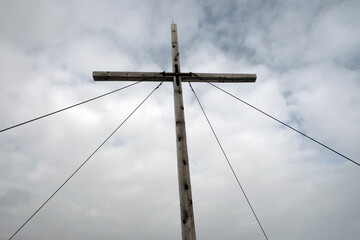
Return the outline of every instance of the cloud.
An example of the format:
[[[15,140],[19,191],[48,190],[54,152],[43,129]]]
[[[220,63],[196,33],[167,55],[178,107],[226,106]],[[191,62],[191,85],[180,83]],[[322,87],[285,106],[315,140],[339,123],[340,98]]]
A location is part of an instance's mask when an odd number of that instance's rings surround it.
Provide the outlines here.
[[[178,24],[181,64],[182,71],[203,72],[234,72],[257,73],[257,83],[217,84],[228,91],[356,160],[359,155],[359,81],[358,60],[357,1],[314,1],[307,3],[292,1],[139,1],[40,1],[32,5],[25,1],[8,2],[0,9],[0,58],[2,82],[0,89],[1,126],[6,127],[93,97],[128,84],[120,82],[93,82],[91,73],[96,70],[129,71],[171,71],[170,24],[172,20]],[[102,238],[145,239],[181,239],[176,161],[172,85],[165,82],[40,212],[14,237],[32,239],[97,239]],[[358,170],[353,164],[311,142],[207,84],[192,83],[232,165],[269,237],[279,239],[303,239],[312,236],[317,239],[355,238],[359,235],[357,201],[360,196]],[[112,95],[47,118],[0,134],[0,238],[8,238],[110,134],[155,87],[157,83],[142,83]],[[212,239],[264,238],[188,85],[183,83],[184,101],[197,238]]]

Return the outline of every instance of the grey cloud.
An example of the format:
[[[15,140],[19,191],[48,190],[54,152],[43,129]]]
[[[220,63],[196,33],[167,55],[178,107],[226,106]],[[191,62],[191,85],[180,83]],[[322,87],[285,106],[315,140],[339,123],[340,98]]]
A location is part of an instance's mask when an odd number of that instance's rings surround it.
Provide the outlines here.
[[[28,190],[19,188],[18,187],[14,187],[1,194],[0,199],[0,203],[2,207],[4,207],[9,208],[18,206],[27,202],[31,199],[32,195]]]
[[[45,1],[32,4],[18,1],[5,3],[1,9],[0,38],[2,83],[0,89],[1,126],[5,127],[75,103],[128,84],[119,82],[93,82],[91,72],[95,70],[134,71],[170,71],[170,24],[173,19],[178,25],[182,71],[227,72],[255,72],[258,76],[256,84],[219,84],[225,89],[333,147],[355,159],[359,157],[359,74],[357,70],[357,1],[314,1],[307,3],[292,1]],[[17,238],[38,239],[102,239],[181,239],[180,231],[172,90],[171,85],[164,83],[144,105],[19,234]],[[307,140],[206,84],[194,83],[194,87],[270,239],[324,239],[355,238],[359,235],[357,202],[360,196],[358,170],[350,163]],[[32,213],[102,142],[156,85],[152,83],[144,83],[97,101],[0,134],[0,207],[1,211],[0,238],[8,238]],[[263,238],[257,225],[188,86],[184,84],[184,99],[197,234],[198,238],[214,239]]]

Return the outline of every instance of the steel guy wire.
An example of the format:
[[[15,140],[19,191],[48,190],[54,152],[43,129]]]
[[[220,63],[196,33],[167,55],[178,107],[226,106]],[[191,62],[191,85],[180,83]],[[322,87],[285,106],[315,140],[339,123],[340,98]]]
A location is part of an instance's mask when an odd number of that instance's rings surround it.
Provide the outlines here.
[[[157,85],[157,87],[150,92],[145,98],[125,119],[112,133],[108,136],[92,154],[75,170],[57,189],[37,210],[19,227],[9,239],[10,240],[31,220],[44,206],[48,203],[71,178],[84,166],[99,149],[110,139],[125,122],[132,116],[147,99],[161,86],[163,82],[161,82],[161,83]]]
[[[205,117],[218,144],[235,178],[252,212],[261,230],[264,235],[264,237],[268,240],[267,234],[265,232],[252,206],[235,172],[226,154],[224,149],[221,144],[219,139],[216,134],[214,129],[211,124],[209,119],[201,103],[190,82],[189,81],[189,85],[191,89],[194,94],[197,101]]]
[[[18,124],[5,128],[0,130],[0,133],[18,127],[32,122],[38,120],[55,114],[61,112],[75,107],[92,101],[111,94],[127,88],[135,85],[145,80],[144,78],[143,80],[133,83],[123,87],[109,92],[98,96],[81,102],[67,107],[61,109],[50,113],[46,114]],[[155,77],[161,74],[163,74],[163,72],[159,73],[158,73],[152,77],[146,79],[150,79]]]
[[[209,82],[209,81],[204,80],[204,82],[206,82],[212,86],[225,93],[241,102],[254,109],[272,119],[292,130],[311,140],[316,143],[325,148],[335,153],[340,156],[357,165],[358,166],[360,166],[360,163],[350,158],[319,141],[298,130],[282,121],[274,117],[251,104],[239,98],[225,90],[214,84]],[[202,79],[202,78],[193,73],[192,74],[200,79]]]

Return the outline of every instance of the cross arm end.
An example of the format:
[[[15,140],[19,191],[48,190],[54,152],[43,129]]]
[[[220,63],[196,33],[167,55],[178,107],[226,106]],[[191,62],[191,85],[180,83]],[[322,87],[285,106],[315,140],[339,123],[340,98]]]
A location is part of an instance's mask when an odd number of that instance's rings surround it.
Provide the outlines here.
[[[93,77],[94,81],[158,81],[172,81],[172,77],[164,76],[165,75],[161,72],[121,72],[101,71],[94,71],[93,73]]]
[[[255,82],[257,78],[257,74],[246,74],[226,73],[193,73],[189,76],[186,76],[182,77],[182,81],[187,82],[191,81],[192,82],[222,82],[226,83],[237,82]]]

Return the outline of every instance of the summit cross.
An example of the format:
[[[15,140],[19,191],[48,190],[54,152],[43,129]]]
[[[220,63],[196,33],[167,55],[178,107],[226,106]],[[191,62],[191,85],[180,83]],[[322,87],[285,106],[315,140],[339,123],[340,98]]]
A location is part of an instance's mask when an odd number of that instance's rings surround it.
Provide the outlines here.
[[[172,72],[164,72],[160,74],[155,72],[121,72],[97,71],[93,72],[93,77],[95,81],[150,81],[173,82],[174,98],[175,123],[176,131],[177,158],[178,174],[178,180],[180,204],[181,225],[182,239],[185,240],[195,240],[196,238],[191,187],[188,156],[186,136],[183,99],[182,90],[182,82],[256,82],[256,74],[238,74],[200,73],[182,73],[180,70],[180,64],[178,43],[177,30],[177,25],[173,23],[171,27],[172,68]]]

